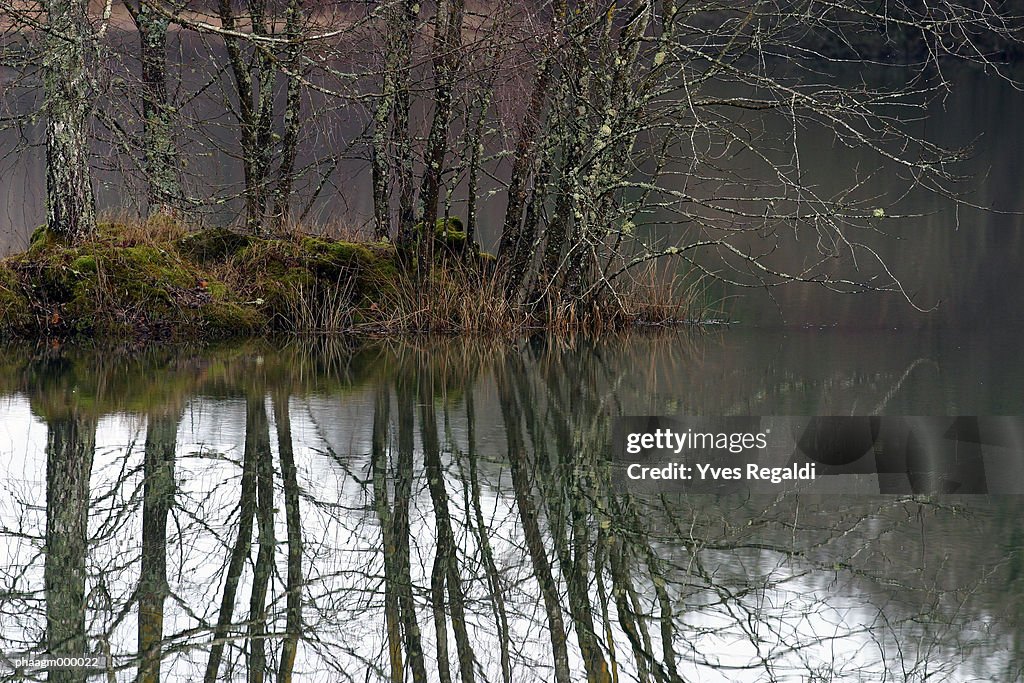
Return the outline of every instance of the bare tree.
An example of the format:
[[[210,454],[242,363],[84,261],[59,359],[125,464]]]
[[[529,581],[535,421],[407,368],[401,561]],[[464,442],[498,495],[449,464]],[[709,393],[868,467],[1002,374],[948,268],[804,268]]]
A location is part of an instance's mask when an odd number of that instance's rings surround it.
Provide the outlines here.
[[[89,121],[92,97],[89,73],[89,56],[94,46],[92,28],[88,18],[88,0],[47,0],[45,4],[47,22],[43,35],[43,73],[46,121],[46,151],[47,227],[53,234],[69,241],[81,240],[95,231],[95,212],[89,148]]]
[[[247,230],[268,236],[311,216],[318,201],[333,207],[359,184],[340,181],[342,163],[358,162],[370,189],[369,221],[377,238],[392,238],[407,265],[419,243],[418,271],[428,270],[436,217],[465,210],[468,237],[497,244],[497,267],[508,303],[535,311],[622,309],[621,293],[641,265],[657,262],[739,287],[768,288],[803,282],[842,292],[893,291],[920,308],[878,246],[887,230],[898,231],[905,198],[927,191],[960,201],[958,170],[967,150],[943,148],[913,124],[929,102],[956,90],[945,68],[949,60],[972,61],[1019,86],[998,58],[1019,52],[1022,18],[1019,3],[895,1],[880,10],[862,1],[799,4],[788,0],[682,2],[633,0],[505,2],[484,9],[465,0],[305,3],[300,0],[168,4],[146,0],[128,3],[140,40],[141,92],[126,94],[115,85],[134,65],[113,63],[108,79],[90,76],[111,42],[105,8],[89,18],[84,0],[47,0],[41,13],[11,2],[1,6],[6,31],[39,38],[46,120],[48,224],[54,233],[73,240],[89,234],[95,221],[90,173],[90,103],[98,96],[142,101],[142,133],[111,155],[142,156],[150,211],[167,213],[182,199],[186,153],[173,142],[186,134],[204,143],[203,155],[238,162],[244,178],[213,189],[200,182],[187,204],[217,209],[240,200]],[[823,178],[800,157],[812,133],[874,160]],[[208,57],[179,97],[167,91],[181,68],[165,59],[169,28],[205,47]],[[871,196],[865,177],[891,174],[893,197]],[[23,59],[12,61],[27,88],[33,66]],[[109,121],[122,139],[135,135],[132,123]],[[362,130],[338,136],[331,127],[341,119]],[[501,219],[482,226],[484,205]],[[211,111],[182,113],[200,99]],[[889,72],[901,76],[896,84],[876,75]],[[848,69],[870,61],[871,71]]]
[[[409,124],[413,33],[421,6],[416,0],[402,0],[386,4],[384,11],[385,37],[385,65],[382,80],[382,95],[376,106],[372,145],[375,233],[378,238],[387,238],[391,232],[390,181],[392,170],[397,179],[399,198],[398,243],[412,244],[414,215],[413,194],[413,166]]]
[[[181,190],[179,181],[176,148],[173,131],[174,122],[173,107],[168,95],[166,54],[169,19],[144,0],[135,3],[129,2],[125,4],[139,33],[142,86],[141,91],[143,127],[142,146],[148,193],[148,210],[150,215],[177,215],[181,207]]]

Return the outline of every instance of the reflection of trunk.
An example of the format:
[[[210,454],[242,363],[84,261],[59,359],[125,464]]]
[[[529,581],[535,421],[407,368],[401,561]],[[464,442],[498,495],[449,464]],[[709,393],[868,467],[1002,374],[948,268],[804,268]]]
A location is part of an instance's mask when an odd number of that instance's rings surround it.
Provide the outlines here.
[[[527,426],[531,434],[536,459],[544,463],[545,474],[550,475],[550,480],[561,484],[548,495],[548,524],[568,590],[568,605],[589,682],[605,683],[610,680],[610,674],[594,628],[589,591],[589,555],[591,548],[587,517],[585,507],[593,498],[590,491],[581,491],[579,487],[580,479],[575,472],[577,447],[573,442],[565,418],[567,413],[559,413],[551,420],[559,462],[558,469],[553,469],[548,458],[540,458],[541,453],[546,453],[545,441],[548,437],[544,427],[527,416]],[[569,547],[566,526],[571,524],[573,547]],[[529,405],[529,397],[521,386],[523,405]],[[548,394],[554,401],[558,393],[553,391]],[[565,510],[565,501],[570,507],[568,519]]]
[[[636,617],[643,614],[631,577],[629,565],[631,559],[623,537],[611,537],[609,550],[610,570],[619,622],[629,641],[638,667],[638,680],[642,682],[650,680],[650,671],[653,671],[654,677],[659,683],[667,681],[674,683],[680,680],[673,673],[671,677],[665,672],[665,668],[654,658],[650,637],[644,619]]]
[[[475,419],[473,403],[472,387],[466,388],[467,439],[468,443],[467,457],[469,464],[469,490],[467,494],[472,500],[467,500],[465,506],[467,513],[472,507],[475,523],[476,540],[479,546],[488,584],[488,588],[497,626],[503,680],[507,683],[511,681],[511,667],[509,651],[510,637],[507,617],[503,595],[503,589],[488,538],[488,528],[484,519],[480,498],[481,494],[477,464],[477,455],[475,447]]]
[[[595,626],[590,590],[591,578],[595,579],[599,593],[603,592],[600,561],[602,540],[600,523],[597,539],[592,538],[592,518],[600,518],[607,501],[601,489],[594,449],[586,447],[587,443],[603,443],[607,435],[596,433],[590,417],[580,421],[579,416],[601,415],[605,410],[594,398],[594,375],[586,364],[550,367],[544,375],[548,409],[545,422],[540,423],[526,415],[526,421],[538,463],[550,480],[559,483],[548,492],[548,520],[561,568],[568,588],[568,605],[589,681],[609,682],[617,678],[612,636],[606,632],[611,669]],[[529,405],[529,386],[522,378],[519,383],[523,404]],[[571,377],[570,366],[577,371],[581,380],[565,382],[562,378]],[[553,435],[553,456],[547,445]]]
[[[675,630],[671,600],[665,587],[665,581],[660,571],[658,560],[648,545],[648,567],[652,577],[658,601],[661,637],[664,664],[670,681],[679,681],[675,663],[676,655],[674,649]]]
[[[629,522],[634,532],[631,540],[636,551],[644,556],[659,608],[659,623],[662,648],[663,674],[656,666],[654,675],[674,683],[681,680],[676,668],[676,655],[674,645],[676,631],[671,598],[667,590],[663,563],[656,554],[646,533],[644,521],[641,517],[641,511],[633,507],[629,500],[618,504],[617,509],[628,515]],[[635,596],[635,591],[631,590],[631,595]],[[649,637],[644,632],[645,637],[649,642]]]
[[[216,683],[225,641],[232,623],[235,598],[240,578],[249,554],[256,503],[256,463],[259,456],[255,451],[256,441],[254,423],[261,419],[255,414],[260,413],[265,426],[266,418],[262,403],[259,399],[251,399],[247,402],[246,437],[243,461],[239,509],[239,530],[229,561],[218,619],[204,678],[205,683]]]
[[[437,424],[433,401],[433,388],[429,373],[423,373],[420,384],[421,430],[426,474],[435,514],[437,532],[437,547],[432,582],[432,593],[434,604],[434,615],[438,636],[438,658],[439,672],[447,676],[447,656],[445,615],[443,607],[445,582],[447,585],[448,598],[463,683],[470,683],[474,680],[473,663],[473,654],[466,629],[463,592],[457,564],[455,536],[452,529],[448,498],[440,458],[440,448]]]
[[[444,591],[445,585],[446,561],[442,544],[438,540],[435,550],[435,555],[431,573],[431,605],[435,630],[436,662],[439,683],[451,683],[450,666],[448,659],[448,644],[447,623],[444,607]]]
[[[139,33],[142,74],[141,92],[143,120],[143,146],[150,215],[173,215],[180,198],[172,130],[171,106],[168,100],[166,80],[166,44],[168,19],[152,9],[145,0],[136,3],[125,3]]]
[[[250,450],[255,458],[256,492],[256,516],[258,527],[258,542],[259,548],[254,569],[253,586],[250,598],[248,637],[248,683],[264,683],[266,667],[265,640],[267,616],[266,598],[274,562],[275,540],[274,535],[273,466],[270,445],[269,427],[263,397],[249,397],[247,404],[246,451]]]
[[[413,474],[414,426],[414,413],[415,389],[406,385],[400,379],[397,388],[398,426],[398,459],[395,480],[395,498],[393,526],[393,537],[395,541],[395,564],[398,576],[398,600],[402,616],[407,655],[414,683],[423,683],[427,680],[419,627],[416,618],[410,569],[410,538],[409,507]]]
[[[286,623],[286,635],[283,643],[277,683],[291,683],[301,625],[302,589],[303,580],[302,569],[302,544],[299,502],[299,490],[293,452],[288,397],[284,392],[276,392],[273,396],[273,405],[277,434],[283,484],[288,545]]]
[[[638,680],[643,683],[649,680],[649,676],[647,663],[648,655],[641,642],[640,635],[629,599],[629,595],[632,590],[627,561],[624,555],[622,538],[610,538],[612,546],[609,552],[610,570],[615,600],[619,621],[632,647],[638,668]]]
[[[604,627],[605,646],[607,650],[611,668],[611,676],[614,683],[619,681],[614,629],[610,611],[610,603],[608,591],[604,579],[604,568],[608,553],[609,535],[607,531],[599,527],[595,545],[594,566],[595,586],[601,609],[601,616]]]
[[[75,416],[52,420],[48,424],[47,461],[47,501],[46,548],[44,570],[47,624],[47,650],[51,657],[81,657],[87,653],[84,603],[87,544],[87,527],[89,504],[89,484],[95,444],[95,421]],[[56,683],[83,683],[86,679],[85,670],[63,668],[50,670],[47,680]]]
[[[177,422],[176,416],[163,416],[151,415],[148,420],[145,446],[142,555],[139,588],[138,650],[140,657],[138,683],[160,683],[161,643],[163,636],[164,602],[169,591],[166,576],[166,530],[168,514],[173,500],[175,485],[174,474]]]
[[[385,617],[391,678],[392,683],[403,683],[403,674],[401,632],[401,619],[397,602],[398,570],[395,564],[397,553],[388,499],[387,474],[388,448],[387,444],[390,398],[386,389],[378,388],[375,401],[372,438],[371,461],[373,481],[374,506],[382,534],[385,578]]]
[[[53,233],[69,241],[82,239],[95,231],[95,211],[90,169],[88,123],[90,105],[86,55],[89,49],[92,29],[87,16],[88,0],[45,0],[48,24],[44,36],[43,80],[45,93],[46,133],[47,227]]]
[[[532,487],[529,477],[529,467],[521,432],[521,409],[509,385],[509,378],[499,372],[498,378],[499,396],[505,428],[510,466],[516,503],[522,524],[527,548],[545,607],[554,663],[555,680],[559,683],[568,683],[570,676],[564,621],[559,601],[558,589],[549,563],[532,496]]]

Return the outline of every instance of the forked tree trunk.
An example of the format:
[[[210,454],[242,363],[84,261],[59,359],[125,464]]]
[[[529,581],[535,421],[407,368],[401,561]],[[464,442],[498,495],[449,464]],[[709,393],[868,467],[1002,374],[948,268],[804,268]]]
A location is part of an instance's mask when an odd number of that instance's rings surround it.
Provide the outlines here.
[[[434,112],[424,155],[424,166],[420,192],[420,200],[422,204],[422,221],[425,238],[421,240],[420,263],[429,267],[433,243],[432,230],[438,215],[437,205],[442,175],[444,171],[451,121],[455,80],[458,71],[462,39],[464,0],[450,0],[439,3],[436,11],[433,64],[435,77]]]
[[[227,52],[238,100],[238,118],[241,131],[241,152],[245,186],[246,214],[246,227],[251,234],[259,235],[268,232],[264,223],[268,194],[268,177],[272,147],[273,90],[275,71],[271,55],[257,45],[251,58],[245,54],[244,43],[236,34],[239,30],[239,22],[230,0],[218,0],[218,14],[221,24],[228,32],[222,35]],[[264,0],[258,0],[245,4],[250,14],[253,35],[268,36]]]
[[[418,0],[403,0],[397,3],[385,4],[384,14],[386,53],[381,96],[374,115],[374,131],[372,143],[372,179],[376,239],[383,239],[389,236],[391,226],[390,213],[391,174],[397,175],[400,203],[399,211],[400,221],[397,239],[401,242],[410,236],[413,221],[411,143],[409,139],[409,85],[411,77],[412,37],[419,8]],[[394,145],[394,155],[392,155],[392,140]]]
[[[46,135],[47,225],[51,233],[69,242],[80,241],[95,232],[95,211],[89,163],[88,120],[90,113],[90,91],[87,72],[86,55],[91,39],[91,30],[87,16],[88,0],[45,0],[48,22],[44,38],[44,54],[43,73],[45,97]]]

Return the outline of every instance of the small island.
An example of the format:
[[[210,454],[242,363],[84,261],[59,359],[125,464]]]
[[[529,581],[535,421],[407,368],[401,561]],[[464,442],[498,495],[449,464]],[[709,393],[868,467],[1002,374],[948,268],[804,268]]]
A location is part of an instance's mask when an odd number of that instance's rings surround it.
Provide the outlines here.
[[[388,241],[348,241],[298,233],[280,237],[259,237],[221,228],[190,231],[174,220],[163,218],[141,224],[99,223],[93,236],[69,245],[42,226],[34,232],[29,250],[0,261],[0,331],[12,337],[93,337],[139,341],[209,341],[286,332],[359,332],[370,334],[427,331],[447,333],[500,324],[499,320],[474,318],[469,306],[494,293],[488,287],[494,256],[468,249],[459,218],[439,219],[430,246],[432,262],[426,284],[416,282],[416,265],[404,267],[396,247]],[[413,285],[432,295],[432,306],[425,306],[411,291]]]

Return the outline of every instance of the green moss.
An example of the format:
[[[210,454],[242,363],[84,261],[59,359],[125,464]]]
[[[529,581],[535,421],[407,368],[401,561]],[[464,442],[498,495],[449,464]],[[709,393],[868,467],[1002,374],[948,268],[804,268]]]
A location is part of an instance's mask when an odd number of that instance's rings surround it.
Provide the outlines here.
[[[359,293],[372,302],[377,301],[382,294],[393,292],[398,286],[401,280],[401,274],[396,259],[393,255],[385,258],[378,258],[359,275],[358,284]]]
[[[235,254],[252,243],[254,238],[240,234],[226,228],[213,228],[189,234],[175,241],[175,245],[182,256],[201,263],[208,263],[218,261],[222,261]]]
[[[118,238],[129,232],[125,223],[112,222],[98,222],[96,225],[96,236],[99,238]]]
[[[375,259],[369,248],[361,244],[341,241],[331,241],[320,238],[306,237],[300,242],[301,254],[301,260],[319,276],[336,281],[346,271],[356,273],[372,264]]]
[[[462,256],[467,251],[467,236],[461,219],[454,217],[440,217],[435,223],[433,235],[434,243],[434,253],[442,257],[448,255]],[[423,237],[423,223],[418,223],[415,227],[417,234]]]
[[[93,273],[97,271],[97,263],[94,255],[84,255],[74,259],[71,263],[71,269],[77,273]]]
[[[255,292],[262,301],[260,308],[262,314],[272,321],[279,322],[290,317],[290,305],[297,293],[304,290],[308,291],[315,287],[317,278],[309,269],[301,267],[291,267],[280,276],[262,279],[256,286]]]
[[[28,299],[22,294],[15,274],[5,264],[0,264],[0,330],[10,333],[16,333],[27,330],[32,326],[34,319]]]
[[[256,334],[266,327],[268,321],[267,317],[253,306],[232,302],[214,301],[202,308],[199,323],[206,339],[221,339]]]
[[[259,282],[269,277],[281,277],[291,267],[298,264],[300,260],[296,247],[292,244],[283,240],[273,239],[255,240],[238,251],[234,258],[235,265],[252,280],[254,284]]]
[[[359,313],[345,308],[354,300],[367,307],[384,305],[402,277],[394,245],[386,242],[357,243],[318,237],[267,239],[239,235],[227,230],[208,230],[177,238],[174,224],[164,225],[164,234],[149,234],[145,227],[103,226],[94,239],[71,246],[52,240],[43,228],[33,236],[33,248],[0,264],[0,329],[36,336],[112,336],[131,338],[217,339],[258,334],[274,328],[295,329],[295,321],[310,313],[310,307],[329,300],[342,320]]]
[[[39,254],[49,250],[55,245],[57,241],[49,231],[45,225],[41,225],[34,230],[30,238],[30,245],[28,253],[33,254]]]
[[[49,235],[47,230],[47,226],[44,224],[36,227],[31,234],[30,239],[30,245],[34,246],[48,239]]]

